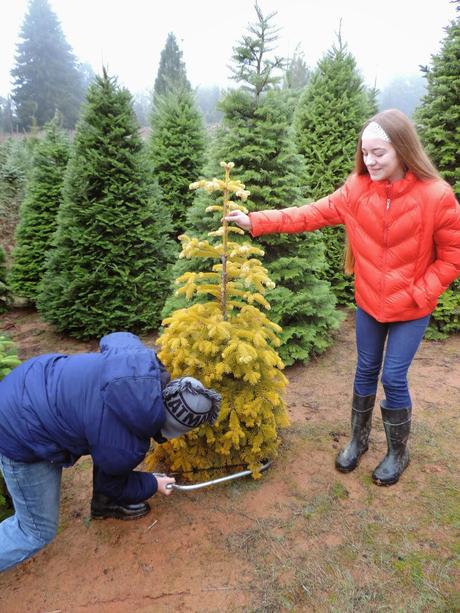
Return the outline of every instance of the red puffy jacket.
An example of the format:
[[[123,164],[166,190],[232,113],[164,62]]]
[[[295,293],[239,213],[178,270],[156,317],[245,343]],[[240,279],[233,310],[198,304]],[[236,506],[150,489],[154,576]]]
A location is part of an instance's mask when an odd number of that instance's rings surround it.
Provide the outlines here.
[[[355,256],[355,300],[360,307],[380,322],[402,321],[420,318],[432,312],[436,306],[439,297],[460,274],[460,207],[450,186],[441,179],[420,180],[408,171],[402,180],[391,183],[384,181],[372,181],[368,175],[351,175],[344,185],[331,195],[316,202],[299,207],[250,213],[253,236],[279,232],[291,233],[315,230],[325,226],[344,224]]]

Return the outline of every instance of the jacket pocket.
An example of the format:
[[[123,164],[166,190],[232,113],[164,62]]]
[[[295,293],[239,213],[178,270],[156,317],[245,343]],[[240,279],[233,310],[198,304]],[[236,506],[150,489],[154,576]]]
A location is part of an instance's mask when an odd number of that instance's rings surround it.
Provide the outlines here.
[[[415,284],[414,285],[412,289],[412,296],[414,300],[414,301],[419,308],[425,308],[428,306],[428,302],[427,297],[424,290]]]
[[[436,307],[438,300],[438,295],[428,296],[426,290],[415,282],[412,291],[412,295],[415,302],[419,308],[424,309],[428,308],[432,311]]]

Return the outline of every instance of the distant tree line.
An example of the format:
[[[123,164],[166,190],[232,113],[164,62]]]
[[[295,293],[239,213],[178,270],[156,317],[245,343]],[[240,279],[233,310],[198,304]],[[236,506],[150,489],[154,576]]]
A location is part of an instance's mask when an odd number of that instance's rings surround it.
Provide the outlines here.
[[[17,46],[15,66],[12,70],[13,87],[11,93],[5,97],[0,97],[0,134],[21,133],[35,127],[42,127],[59,111],[62,117],[62,127],[74,129],[87,88],[95,75],[91,65],[79,63],[65,37],[57,17],[46,0],[31,0],[19,34],[20,40]],[[169,33],[161,55],[159,67],[152,91],[134,93],[134,108],[140,127],[149,127],[153,98],[165,92],[171,82],[181,83],[191,90],[181,52],[174,34]],[[425,91],[425,80],[421,74],[405,77],[397,77],[383,88],[377,99],[380,109],[396,107],[411,116]],[[290,90],[300,90],[306,86],[311,74],[302,51],[298,45],[292,57],[286,60],[275,56],[270,60],[284,72],[278,86]],[[214,126],[222,120],[223,114],[218,108],[218,103],[226,93],[218,86],[199,86],[194,93],[196,103],[206,125]],[[248,49],[243,46],[236,52],[240,63],[233,66],[234,76],[243,79],[260,51],[256,47]],[[276,41],[277,31],[271,34],[273,40],[262,38],[264,53],[269,53],[271,44]],[[266,74],[261,74],[259,84],[252,84],[257,94],[258,88],[263,88]]]
[[[61,332],[80,338],[92,338],[118,328],[141,332],[157,329],[163,317],[182,304],[174,294],[173,280],[200,265],[178,255],[178,236],[185,232],[203,239],[216,224],[204,210],[213,202],[208,194],[193,195],[188,184],[203,176],[218,176],[222,159],[235,162],[235,176],[250,188],[247,209],[279,208],[311,201],[336,189],[351,171],[357,134],[363,122],[377,109],[378,92],[364,84],[354,58],[340,35],[312,70],[299,49],[287,60],[276,55],[277,29],[273,22],[276,12],[265,16],[256,4],[256,19],[235,45],[232,58],[234,87],[225,91],[213,90],[220,116],[213,130],[207,130],[197,102],[200,94],[192,90],[175,36],[170,33],[163,49],[148,112],[149,136],[140,138],[134,97],[104,70],[89,83],[72,139],[67,138],[65,113],[55,111],[40,134],[32,128],[23,139],[11,138],[0,144],[0,218],[2,228],[0,258],[0,300],[3,309],[19,297],[36,306],[44,319]],[[272,320],[282,326],[280,355],[286,364],[307,360],[329,347],[342,316],[336,305],[351,304],[353,282],[342,273],[343,233],[340,228],[328,228],[323,231],[293,236],[275,235],[256,240],[266,253],[264,263],[277,286],[268,293]],[[459,18],[448,26],[441,50],[425,70],[426,92],[414,116],[423,139],[436,164],[460,197],[460,111],[458,106],[460,47]],[[435,338],[460,329],[460,288],[458,282],[444,294],[432,319],[431,333]],[[29,9],[47,10],[46,0],[32,0]],[[32,119],[29,127],[39,126],[38,105],[32,115],[21,115]]]
[[[59,21],[49,5],[48,0],[31,0],[20,33],[21,42],[17,45],[16,62],[11,74],[14,82],[11,100],[7,100],[6,111],[7,116],[6,121],[13,124],[17,131],[29,130],[32,126],[42,126],[52,118],[57,109],[61,113],[64,128],[73,128],[78,118],[80,105],[84,98],[88,75],[88,68],[79,65],[62,31]],[[11,118],[11,101],[14,105],[14,114]]]

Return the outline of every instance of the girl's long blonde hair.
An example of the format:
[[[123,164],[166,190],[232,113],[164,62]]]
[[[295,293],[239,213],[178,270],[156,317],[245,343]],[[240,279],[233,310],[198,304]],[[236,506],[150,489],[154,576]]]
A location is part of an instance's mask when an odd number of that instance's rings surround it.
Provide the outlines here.
[[[412,121],[403,113],[397,109],[389,109],[378,113],[369,119],[363,126],[358,139],[355,157],[354,173],[359,175],[370,174],[363,160],[362,147],[362,134],[366,126],[373,121],[379,124],[387,134],[399,158],[405,169],[410,171],[419,179],[430,179],[439,178],[439,173],[425,151]],[[352,274],[354,270],[354,256],[347,236],[344,257],[344,269],[347,274]]]

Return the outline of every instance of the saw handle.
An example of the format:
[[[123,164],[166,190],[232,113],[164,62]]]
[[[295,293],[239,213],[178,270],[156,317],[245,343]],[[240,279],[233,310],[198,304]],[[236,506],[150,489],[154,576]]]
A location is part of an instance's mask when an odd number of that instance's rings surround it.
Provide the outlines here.
[[[236,479],[247,476],[253,473],[253,471],[248,469],[243,471],[215,479],[199,483],[187,485],[181,485],[176,483],[172,483],[165,485],[166,489],[170,490],[189,491],[199,489],[220,483]],[[265,462],[260,468],[261,473],[268,468],[272,463],[271,459]]]

